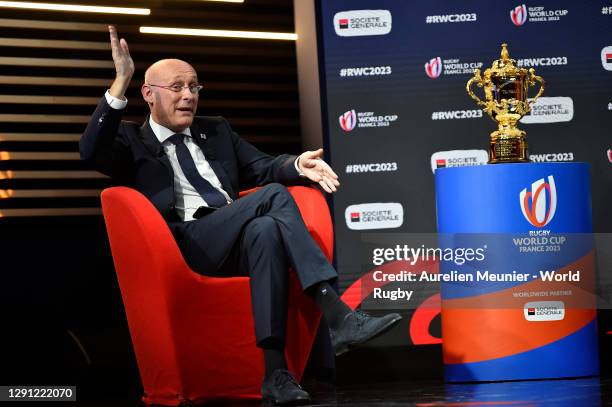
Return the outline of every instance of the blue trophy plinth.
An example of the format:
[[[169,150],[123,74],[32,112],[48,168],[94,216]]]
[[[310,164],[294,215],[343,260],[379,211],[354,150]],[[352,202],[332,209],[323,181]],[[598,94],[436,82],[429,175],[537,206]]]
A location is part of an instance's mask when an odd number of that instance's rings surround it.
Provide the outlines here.
[[[589,376],[599,374],[596,315],[594,255],[592,236],[591,203],[589,165],[582,163],[547,163],[543,164],[505,164],[437,169],[435,178],[439,245],[445,255],[440,264],[440,272],[448,278],[441,283],[443,353],[446,381],[493,381]]]

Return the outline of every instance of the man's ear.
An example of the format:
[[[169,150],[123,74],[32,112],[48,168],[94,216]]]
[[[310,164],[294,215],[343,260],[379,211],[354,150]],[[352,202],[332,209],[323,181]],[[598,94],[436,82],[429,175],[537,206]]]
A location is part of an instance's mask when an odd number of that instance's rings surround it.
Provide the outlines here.
[[[141,88],[141,93],[143,97],[144,100],[149,104],[153,103],[154,100],[153,93],[150,86],[143,84]]]

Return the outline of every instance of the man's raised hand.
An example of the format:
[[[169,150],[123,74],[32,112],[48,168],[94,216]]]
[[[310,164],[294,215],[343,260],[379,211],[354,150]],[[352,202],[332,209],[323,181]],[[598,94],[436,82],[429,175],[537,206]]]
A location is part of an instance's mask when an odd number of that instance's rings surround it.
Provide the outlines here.
[[[128,45],[125,39],[122,38],[119,40],[116,28],[112,25],[108,27],[109,31],[113,62],[114,62],[116,73],[116,78],[109,91],[111,95],[117,98],[122,99],[129,85],[129,83],[135,70],[134,63],[130,55]]]

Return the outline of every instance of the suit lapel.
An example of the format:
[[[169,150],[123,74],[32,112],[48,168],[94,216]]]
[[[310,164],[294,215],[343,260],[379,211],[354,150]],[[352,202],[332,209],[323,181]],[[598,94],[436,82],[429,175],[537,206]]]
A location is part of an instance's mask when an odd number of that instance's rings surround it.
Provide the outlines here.
[[[150,126],[149,121],[149,117],[148,115],[140,129],[140,136],[145,146],[154,157],[163,165],[167,168],[173,178],[174,177],[174,173],[171,165],[168,158],[164,152],[163,146],[155,135]]]
[[[190,128],[192,138],[204,153],[206,159],[215,173],[222,185],[223,189],[227,192],[229,196],[233,198],[237,196],[234,192],[226,172],[218,159],[212,143],[203,137],[209,137],[212,135],[213,129],[206,129],[206,133],[203,133],[203,131],[195,120]]]
[[[147,149],[157,158],[159,151],[163,151],[163,147],[153,132],[150,126],[149,121],[149,116],[147,116],[144,122],[140,128],[140,135]]]

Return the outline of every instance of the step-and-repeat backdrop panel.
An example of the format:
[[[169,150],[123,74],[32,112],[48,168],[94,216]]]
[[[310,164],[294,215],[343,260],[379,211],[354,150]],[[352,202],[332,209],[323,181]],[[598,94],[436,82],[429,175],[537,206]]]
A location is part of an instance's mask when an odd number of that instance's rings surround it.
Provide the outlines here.
[[[609,232],[612,228],[609,211],[612,195],[612,1],[540,1],[524,3],[516,1],[476,1],[461,3],[452,1],[342,0],[317,2],[318,33],[325,143],[328,157],[342,180],[341,190],[333,196],[336,242],[336,259],[340,277],[340,288],[346,299],[354,305],[371,296],[374,287],[366,287],[365,275],[385,267],[393,272],[393,264],[375,265],[372,251],[384,241],[387,248],[413,243],[418,246],[435,245],[436,219],[434,173],[437,168],[470,165],[486,165],[489,134],[496,129],[496,123],[476,105],[464,89],[475,68],[485,69],[500,57],[501,43],[507,43],[510,55],[520,67],[532,68],[546,80],[546,89],[531,113],[520,121],[519,127],[527,132],[530,158],[534,162],[588,162],[591,166],[594,232]],[[409,306],[395,305],[405,316],[408,333],[403,329],[385,339],[387,344],[436,343],[439,335],[436,307],[438,297],[434,284],[424,284],[419,288],[416,284]],[[387,304],[400,304],[397,299]]]

